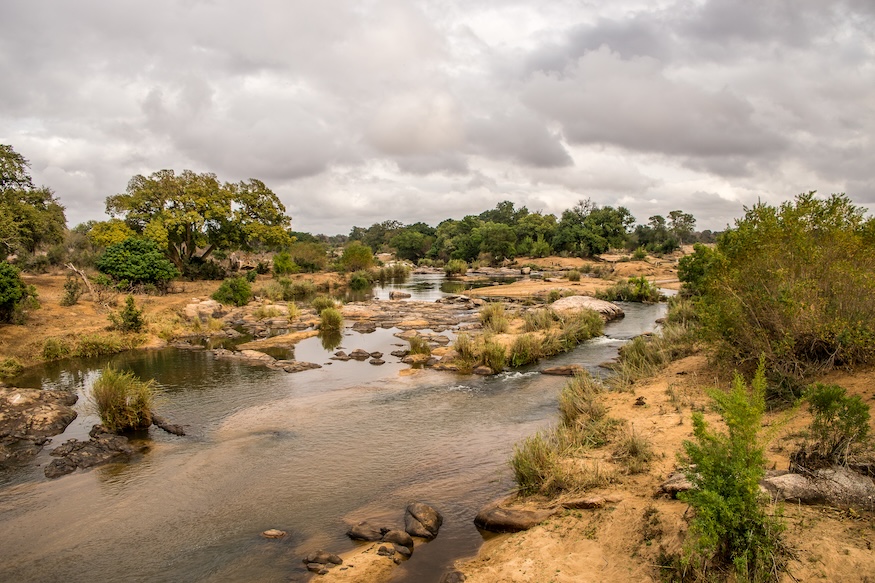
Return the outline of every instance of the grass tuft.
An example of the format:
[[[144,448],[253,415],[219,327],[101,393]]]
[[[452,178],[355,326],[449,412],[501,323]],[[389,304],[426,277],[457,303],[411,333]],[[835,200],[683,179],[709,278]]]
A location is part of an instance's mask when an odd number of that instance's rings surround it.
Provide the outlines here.
[[[144,382],[131,372],[121,372],[112,368],[105,368],[92,386],[91,398],[96,407],[102,423],[109,431],[114,432],[148,428],[152,422],[152,408],[154,397],[154,384],[151,380]]]

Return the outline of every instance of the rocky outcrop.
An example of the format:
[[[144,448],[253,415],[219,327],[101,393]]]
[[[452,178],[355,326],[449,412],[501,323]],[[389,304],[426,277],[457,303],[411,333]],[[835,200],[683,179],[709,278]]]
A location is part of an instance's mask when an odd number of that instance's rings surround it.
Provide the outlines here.
[[[69,440],[62,445],[52,450],[51,455],[57,458],[50,463],[44,471],[47,478],[56,478],[70,473],[80,468],[84,469],[107,463],[119,461],[124,461],[143,450],[134,448],[126,437],[109,433],[100,425],[96,425],[90,433],[91,437],[89,441],[81,441],[74,439]]]
[[[327,552],[323,550],[321,550],[308,554],[303,560],[309,571],[319,574],[327,574],[328,570],[342,564],[343,560],[338,555]]]
[[[435,509],[423,503],[416,502],[408,505],[406,509],[404,520],[406,532],[413,536],[429,539],[435,538],[443,521],[442,515]]]
[[[35,455],[49,441],[49,437],[62,433],[77,415],[72,406],[77,400],[77,395],[69,392],[5,387],[0,387],[0,467],[19,461],[23,461]]]
[[[225,308],[220,303],[215,300],[209,299],[203,300],[195,299],[193,302],[185,306],[182,313],[190,320],[205,320],[209,318],[218,318],[223,316],[226,312]]]
[[[171,434],[179,436],[185,436],[186,434],[183,426],[171,423],[166,419],[160,416],[153,414],[152,417],[152,424]]]
[[[614,303],[594,298],[590,296],[583,296],[577,295],[562,298],[552,303],[549,307],[558,314],[575,313],[587,309],[595,311],[601,315],[607,322],[624,316],[623,310]]]
[[[235,351],[218,348],[211,351],[216,358],[236,360],[252,365],[260,365],[290,373],[300,372],[302,371],[321,368],[320,364],[291,360],[278,360],[260,351],[247,349],[248,350]]]
[[[388,531],[388,529],[379,527],[366,521],[363,521],[351,527],[346,533],[351,539],[369,542],[382,541],[384,533]]]
[[[534,527],[557,513],[559,509],[520,509],[509,507],[507,498],[492,503],[480,510],[474,520],[475,525],[482,530],[500,533],[504,533],[524,531]]]
[[[872,478],[855,472],[848,468],[837,466],[836,467],[813,470],[804,474],[784,472],[764,478],[760,483],[761,487],[776,500],[784,500],[806,504],[850,505],[871,508],[875,507],[875,485]]]

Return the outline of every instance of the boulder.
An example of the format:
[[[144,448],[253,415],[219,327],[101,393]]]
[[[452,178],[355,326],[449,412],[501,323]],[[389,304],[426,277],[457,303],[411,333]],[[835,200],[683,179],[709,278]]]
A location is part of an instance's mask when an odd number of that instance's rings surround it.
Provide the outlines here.
[[[411,294],[404,292],[394,290],[389,293],[389,298],[394,300],[397,299],[403,299],[410,298]]]
[[[479,365],[472,370],[472,373],[476,375],[487,376],[491,375],[496,374],[494,370],[488,366],[484,365]]]
[[[185,306],[182,313],[190,320],[205,320],[210,317],[215,318],[221,317],[225,312],[224,307],[217,300],[208,299],[206,300],[197,300]]]
[[[688,479],[685,473],[681,472],[675,472],[669,476],[669,478],[662,483],[660,487],[661,492],[669,495],[673,498],[676,498],[678,493],[684,492],[693,489],[694,487],[693,483]]]
[[[73,472],[78,468],[87,468],[111,462],[127,460],[137,452],[124,436],[92,431],[93,435],[89,441],[69,440],[51,452],[51,455],[59,458],[54,460],[45,468],[44,473],[48,478],[56,478]]]
[[[402,530],[393,529],[385,533],[382,538],[382,541],[393,543],[393,544],[412,549],[414,546],[414,541],[410,534]]]
[[[377,358],[373,358],[368,362],[372,365],[381,365],[385,364],[385,361],[381,359]]]
[[[365,334],[375,332],[377,327],[376,323],[369,321],[359,321],[352,324],[352,329],[357,332]]]
[[[576,295],[562,298],[552,303],[549,308],[560,314],[579,312],[586,309],[594,310],[598,313],[607,321],[625,316],[623,310],[614,303],[594,298],[590,296],[584,296]]]
[[[318,550],[307,555],[303,560],[303,562],[308,564],[335,565],[339,565],[343,563],[343,560],[338,555],[321,550]]]
[[[405,531],[411,535],[428,539],[432,539],[436,537],[443,520],[442,515],[435,509],[423,503],[416,502],[408,505],[406,509],[404,521],[405,525]]]
[[[370,358],[370,354],[366,351],[359,348],[354,350],[349,354],[350,358],[361,361],[366,360]]]
[[[262,537],[270,539],[277,539],[285,537],[287,533],[284,531],[277,529],[269,529],[262,532]]]
[[[582,366],[578,364],[571,364],[569,365],[563,365],[546,368],[541,370],[541,374],[561,376],[573,376],[585,373],[586,369]]]
[[[76,411],[71,406],[77,402],[77,395],[73,392],[0,387],[0,466],[29,458],[38,453],[50,437],[62,433],[77,416]]]
[[[363,521],[351,527],[347,532],[347,536],[354,540],[358,540],[370,542],[379,541],[383,540],[384,530],[370,523]]]
[[[812,471],[807,475],[788,473],[766,477],[759,483],[775,500],[787,500],[804,504],[857,505],[871,507],[875,502],[875,485],[872,478],[855,472],[846,467],[837,466]]]
[[[539,509],[535,510],[523,509],[516,509],[503,506],[503,500],[489,504],[479,511],[474,520],[475,525],[482,530],[499,533],[518,532],[530,529],[557,513],[557,509]]]

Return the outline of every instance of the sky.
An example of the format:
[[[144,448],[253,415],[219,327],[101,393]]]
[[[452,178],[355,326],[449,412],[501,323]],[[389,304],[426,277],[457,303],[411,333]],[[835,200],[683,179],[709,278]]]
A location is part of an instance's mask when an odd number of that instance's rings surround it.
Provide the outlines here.
[[[54,189],[71,226],[90,219],[104,220],[105,197],[124,192],[131,177],[167,168],[215,173],[222,182],[260,178],[283,200],[295,230],[331,235],[390,219],[431,224],[482,212],[507,199],[532,211],[558,214],[586,197],[599,205],[626,206],[640,222],[675,209],[695,214],[698,229],[722,230],[758,201],[776,205],[808,190],[847,193],[856,204],[875,209],[875,1],[869,0],[419,0],[246,0],[3,0],[0,4],[0,139],[30,160],[34,182]]]

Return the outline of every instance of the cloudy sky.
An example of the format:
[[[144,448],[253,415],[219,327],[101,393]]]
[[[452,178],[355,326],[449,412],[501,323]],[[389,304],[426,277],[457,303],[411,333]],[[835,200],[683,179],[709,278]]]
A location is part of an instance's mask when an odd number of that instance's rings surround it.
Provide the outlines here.
[[[51,187],[66,207],[69,224],[104,218],[104,197],[124,191],[131,176],[168,168],[215,172],[222,181],[261,178],[283,199],[296,230],[334,234],[388,219],[432,224],[485,210],[504,200],[557,215],[583,197],[602,205],[626,205],[640,221],[679,208],[696,215],[699,228],[721,229],[757,200],[776,204],[802,191],[845,192],[860,205],[875,204],[875,3],[871,0],[319,0],[76,0],[1,0],[0,7],[0,138],[30,160],[35,182]]]

